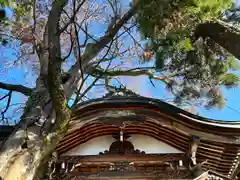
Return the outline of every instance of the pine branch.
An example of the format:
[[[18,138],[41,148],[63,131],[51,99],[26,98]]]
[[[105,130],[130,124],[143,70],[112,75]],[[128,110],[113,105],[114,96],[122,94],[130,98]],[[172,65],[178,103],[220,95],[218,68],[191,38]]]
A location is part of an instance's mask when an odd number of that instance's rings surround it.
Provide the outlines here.
[[[160,80],[161,81],[165,81],[165,80],[170,77],[162,76],[155,76],[153,72],[150,71],[148,67],[145,67],[141,68],[137,68],[126,70],[116,70],[108,71],[104,72],[102,69],[98,68],[94,70],[90,70],[92,76],[98,76],[99,74],[103,74],[104,78],[106,76],[110,77],[121,76],[138,76],[145,75],[152,79]],[[154,67],[151,68],[154,69]]]
[[[31,96],[30,95],[33,89],[31,88],[26,87],[22,85],[16,85],[4,83],[0,82],[0,88],[5,90],[14,91],[21,93],[27,96]]]

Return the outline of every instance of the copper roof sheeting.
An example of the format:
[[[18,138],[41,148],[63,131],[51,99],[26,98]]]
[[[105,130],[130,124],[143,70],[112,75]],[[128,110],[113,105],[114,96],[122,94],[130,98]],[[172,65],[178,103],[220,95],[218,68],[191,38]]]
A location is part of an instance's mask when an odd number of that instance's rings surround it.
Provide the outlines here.
[[[66,136],[62,139],[57,148],[57,151],[61,154],[91,139],[99,136],[115,134],[119,132],[119,122],[126,122],[127,125],[124,130],[124,133],[148,135],[166,143],[184,152],[188,151],[190,138],[193,136],[199,136],[201,140],[197,152],[197,160],[200,162],[207,160],[207,162],[202,166],[207,170],[211,170],[226,176],[229,177],[236,172],[238,164],[240,152],[240,143],[239,139],[240,135],[240,122],[226,122],[213,120],[194,115],[166,103],[148,98],[136,97],[118,97],[99,99],[82,104],[77,107],[73,115],[69,130]],[[140,122],[138,124],[138,118]]]

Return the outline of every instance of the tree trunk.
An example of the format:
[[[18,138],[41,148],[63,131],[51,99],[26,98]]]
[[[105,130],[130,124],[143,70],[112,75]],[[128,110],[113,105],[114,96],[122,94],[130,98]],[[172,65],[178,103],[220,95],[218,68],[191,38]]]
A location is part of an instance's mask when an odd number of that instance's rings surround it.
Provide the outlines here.
[[[41,167],[46,167],[46,163],[49,159],[49,157],[53,151],[58,141],[62,134],[57,134],[57,136],[49,142],[50,141],[42,136],[48,134],[53,125],[51,122],[55,122],[55,116],[52,110],[52,102],[49,95],[48,90],[39,76],[36,87],[31,94],[26,103],[26,106],[20,122],[17,126],[15,130],[5,143],[5,144],[1,150],[0,157],[0,176],[6,180],[32,180],[34,176],[38,179],[42,179],[42,175],[44,175],[44,169]],[[67,99],[69,99],[73,93],[81,83],[82,81],[81,71],[79,71],[79,66],[74,66],[71,71],[71,75],[70,77],[64,86],[65,94],[67,95]],[[27,147],[23,148],[21,147],[27,144]],[[41,121],[45,122],[44,125]],[[46,146],[45,144],[49,144]]]
[[[5,144],[1,150],[0,159],[0,176],[7,180],[30,179],[32,178],[29,175],[30,171],[34,168],[31,166],[37,166],[36,158],[39,156],[42,136],[40,134],[40,127],[34,124],[43,118],[45,118],[41,109],[45,107],[50,100],[48,92],[46,88],[40,84],[41,82],[39,81],[36,87],[33,91],[28,99],[25,109],[20,122],[17,126],[15,130],[5,143]],[[30,166],[32,168],[25,168]]]
[[[205,22],[207,23],[199,24],[197,27],[195,31],[195,37],[196,39],[200,37],[207,38],[207,37],[211,39],[224,48],[230,53],[240,60],[240,33],[237,32],[230,28],[223,25],[218,22]]]

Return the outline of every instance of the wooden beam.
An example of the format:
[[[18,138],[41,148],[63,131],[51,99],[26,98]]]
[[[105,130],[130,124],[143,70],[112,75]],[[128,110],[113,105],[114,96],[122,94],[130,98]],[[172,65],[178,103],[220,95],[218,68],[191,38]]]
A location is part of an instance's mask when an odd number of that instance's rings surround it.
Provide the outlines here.
[[[192,162],[194,166],[197,165],[196,155],[197,153],[197,149],[200,143],[200,137],[198,136],[192,136],[190,139],[189,145],[189,149],[187,154],[189,159],[191,159]]]
[[[218,127],[213,125],[205,124],[198,122],[192,120],[185,117],[183,117],[178,114],[173,115],[160,112],[159,110],[150,109],[143,107],[125,107],[121,108],[118,108],[119,111],[128,109],[129,112],[135,113],[139,116],[143,116],[147,119],[144,121],[149,121],[153,122],[159,126],[167,127],[173,129],[180,134],[189,135],[193,134],[198,136],[205,140],[209,141],[213,141],[221,143],[236,144],[240,144],[240,143],[237,139],[239,135],[239,129],[235,128],[222,127]],[[74,121],[72,121],[70,126],[69,133],[70,133],[84,126],[84,122],[89,123],[93,123],[100,122],[105,119],[103,112],[106,111],[113,111],[113,106],[112,108],[101,108],[93,110],[87,115],[85,117],[79,116],[74,117]],[[126,120],[127,118],[126,116],[122,121]]]
[[[182,153],[173,153],[171,154],[128,154],[122,155],[118,154],[114,155],[98,155],[78,156],[60,156],[59,160],[58,158],[58,163],[64,162],[68,163],[92,162],[100,162],[98,163],[105,162],[114,162],[119,161],[124,162],[147,162],[151,163],[158,162],[166,162],[183,160],[186,156],[186,154]]]
[[[104,171],[97,173],[91,173],[93,174],[85,173],[85,174],[80,172],[74,171],[76,172],[68,172],[64,177],[68,176],[70,178],[71,177],[77,180],[88,180],[92,179],[97,180],[95,179],[102,180],[127,180],[131,179],[142,180],[160,180],[173,179],[173,178],[176,180],[192,180],[192,179],[191,175],[187,176],[185,175],[189,174],[189,171],[187,170],[183,170],[178,173],[175,172],[175,175],[173,175],[174,171],[169,169],[169,170],[162,171],[158,173],[159,172],[153,171],[149,171],[151,172],[146,173],[146,171]],[[61,174],[57,174],[60,180],[61,178]],[[169,174],[173,174],[170,176],[169,178]]]

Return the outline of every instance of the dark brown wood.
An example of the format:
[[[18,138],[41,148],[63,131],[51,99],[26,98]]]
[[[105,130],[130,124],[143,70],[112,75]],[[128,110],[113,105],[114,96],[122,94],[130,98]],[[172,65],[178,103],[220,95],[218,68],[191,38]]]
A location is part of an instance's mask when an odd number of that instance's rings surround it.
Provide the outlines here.
[[[142,133],[147,134],[151,136],[158,136],[163,138],[167,140],[168,139],[174,142],[173,144],[178,144],[183,147],[188,145],[188,140],[189,138],[183,135],[181,139],[178,134],[172,130],[166,127],[166,128],[159,126],[154,128],[156,129],[152,129],[153,125],[154,124],[148,124],[150,125],[138,126],[129,126],[125,129],[125,133],[131,133],[136,134],[136,133],[140,134]],[[118,132],[118,128],[115,128],[111,126],[106,126],[102,127],[101,125],[97,126],[93,126],[95,127],[93,129],[89,129],[85,132],[85,128],[78,131],[78,133],[73,133],[73,135],[72,136],[68,136],[62,140],[59,144],[57,148],[57,150],[61,150],[58,148],[62,148],[65,147],[69,149],[72,148],[70,144],[74,144],[75,141],[76,143],[74,146],[81,144],[83,142],[85,142],[91,138],[100,136],[103,134],[102,133],[110,135]]]
[[[236,156],[236,151],[234,154],[234,148],[229,146],[231,150],[232,149],[230,153],[225,151],[226,155],[230,156],[229,160],[225,158],[225,159],[221,160],[222,153],[224,152],[224,148],[221,143],[218,145],[214,143],[210,144],[207,140],[202,140],[199,146],[198,150],[197,155],[201,155],[204,159],[209,161],[208,165],[208,169],[211,168],[216,171],[220,171],[224,170],[224,174],[227,175],[228,171],[230,166],[231,168],[232,162],[231,158]],[[151,136],[168,144],[174,147],[186,152],[187,150],[189,138],[184,138],[186,137],[181,138],[171,133],[172,130],[170,130],[164,131],[168,128],[160,128],[162,129],[156,132],[158,133],[152,131],[152,132],[145,131],[139,127],[138,126],[139,130],[135,129],[137,128],[132,129],[132,125],[131,127],[125,129],[125,133],[134,134],[142,134],[146,135]],[[107,125],[103,127],[105,128],[101,131],[101,135],[99,132],[92,136],[89,134],[82,134],[82,137],[86,137],[90,139],[94,137],[97,137],[103,135],[110,135],[113,133],[117,133],[119,129],[115,128],[113,132],[111,127],[108,131]],[[74,138],[69,141],[66,139],[67,142],[71,143],[75,142],[79,144],[82,142],[86,141],[86,139],[81,141],[81,139],[76,138]],[[65,147],[69,148],[74,147],[73,144],[69,144],[65,142]],[[94,126],[95,129],[101,129],[97,127],[99,126]],[[93,133],[93,132],[89,131],[92,129],[88,129],[89,133]],[[150,122],[149,126],[153,125]],[[200,148],[203,147],[202,149]],[[207,148],[208,150],[205,149]]]
[[[225,122],[219,122],[202,118],[188,113],[166,104],[159,102],[147,101],[140,97],[136,99],[127,98],[121,104],[119,101],[113,100],[104,104],[105,100],[101,99],[101,103],[94,102],[80,106],[73,116],[73,117],[70,129],[68,133],[62,140],[56,150],[61,154],[93,138],[105,135],[119,134],[119,128],[110,125],[111,123],[100,124],[98,123],[106,118],[106,112],[121,111],[128,111],[136,114],[136,117],[140,117],[144,119],[144,123],[129,125],[128,124],[124,130],[124,134],[140,134],[150,136],[184,152],[187,152],[189,145],[189,140],[193,134],[200,137],[202,141],[198,144],[197,157],[197,163],[207,160],[207,162],[203,166],[206,170],[210,169],[221,173],[227,176],[233,163],[233,160],[237,155],[236,147],[240,147],[240,129],[234,124],[239,125],[239,123]],[[91,163],[96,165],[100,162],[94,161],[85,161],[85,166],[90,166]],[[121,122],[128,121],[128,116],[124,116],[124,118],[118,117]],[[138,162],[150,166],[146,159]],[[130,118],[134,122],[138,120],[131,115]],[[109,158],[108,161],[102,161],[99,163],[109,163]],[[155,160],[154,163],[161,163]],[[89,122],[84,125],[84,121]],[[119,161],[122,157],[116,160]],[[169,106],[166,109],[165,106]]]
[[[56,176],[60,177],[63,179],[73,178],[81,180],[84,179],[109,179],[107,180],[114,179],[140,179],[153,179],[157,180],[164,179],[183,179],[187,180],[188,179],[192,179],[191,173],[187,170],[178,170],[166,169],[163,171],[153,171],[155,170],[147,171],[140,170],[134,171],[110,171],[102,171],[95,173],[87,173],[77,172],[79,171],[64,173],[56,174]]]
[[[197,149],[200,143],[200,137],[196,136],[192,136],[190,139],[189,144],[189,149],[187,154],[189,159],[190,161],[191,159],[191,162],[195,165],[197,164],[197,160],[196,157],[197,153]]]
[[[109,151],[106,151],[105,150],[105,155],[106,153],[107,152],[109,154],[125,154],[134,153],[135,149],[132,143],[128,141],[123,141],[123,142],[119,140],[118,140],[114,142],[110,145]]]
[[[185,159],[186,155],[187,154],[181,153],[173,153],[169,154],[125,154],[123,155],[119,154],[99,155],[79,156],[61,156],[58,162],[69,162],[73,163],[86,162],[100,162],[98,163],[105,162],[121,161],[134,162],[148,162],[150,163],[159,162],[176,161]]]
[[[187,179],[192,175],[191,171],[187,168],[183,166],[179,166],[179,161],[181,160],[184,162],[187,158],[186,154],[182,153],[173,153],[169,154],[109,154],[99,155],[77,156],[60,156],[56,163],[56,170],[54,175],[58,180],[58,178],[67,179],[75,178],[80,179],[90,179],[94,178],[99,179],[99,177],[104,178],[120,179],[153,179],[151,178],[160,179]]]
[[[105,103],[107,104],[101,104],[101,108],[98,104],[94,104],[90,107],[86,108],[87,109],[84,108],[85,111],[80,110],[76,112],[75,113],[73,121],[80,118],[83,119],[89,116],[89,118],[94,115],[92,114],[98,115],[96,114],[101,113],[104,111],[117,110],[131,110],[136,111],[138,115],[142,114],[146,116],[152,117],[165,122],[169,124],[172,124],[172,122],[177,122],[193,130],[198,130],[212,134],[219,135],[217,136],[226,135],[240,135],[238,128],[230,128],[222,126],[223,127],[217,126],[217,124],[228,125],[232,123],[221,123],[218,121],[209,121],[209,123],[213,123],[214,124],[213,125],[202,123],[205,121],[207,122],[207,120],[194,121],[188,116],[190,113],[185,112],[175,107],[170,107],[168,108],[172,108],[172,112],[166,112],[166,110],[162,110],[159,108],[155,106],[157,105],[153,103],[149,104],[139,104],[141,103],[135,104],[131,103],[131,104],[109,103]],[[196,120],[200,120],[198,119],[201,117],[192,115],[192,116],[196,118]],[[165,105],[163,106],[171,106],[169,105],[163,104]],[[179,111],[179,113],[175,113],[175,111]],[[183,131],[187,132],[187,128]],[[88,111],[88,108],[92,108],[90,109]],[[221,142],[221,139],[218,140]],[[214,125],[215,122],[216,125]],[[101,121],[100,119],[99,122]],[[205,138],[200,138],[203,139]],[[230,140],[229,143],[231,142]]]

